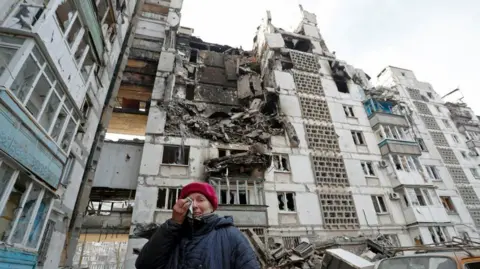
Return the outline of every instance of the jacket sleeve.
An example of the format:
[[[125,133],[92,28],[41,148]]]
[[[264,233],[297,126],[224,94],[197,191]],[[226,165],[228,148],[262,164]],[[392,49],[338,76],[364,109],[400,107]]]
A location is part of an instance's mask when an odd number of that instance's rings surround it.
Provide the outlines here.
[[[179,241],[181,229],[182,226],[170,219],[161,225],[147,243],[143,247],[139,255],[136,260],[135,265],[136,269],[149,269],[151,268],[162,269],[166,267],[168,263],[170,256],[174,250],[176,245]]]
[[[231,237],[233,246],[232,253],[233,266],[232,269],[261,269],[259,264],[255,253],[250,244],[248,240],[238,228],[232,227],[231,230]]]

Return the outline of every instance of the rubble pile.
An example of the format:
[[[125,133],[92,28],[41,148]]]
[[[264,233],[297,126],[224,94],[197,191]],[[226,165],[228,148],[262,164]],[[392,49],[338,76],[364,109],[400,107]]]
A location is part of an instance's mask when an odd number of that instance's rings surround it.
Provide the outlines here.
[[[194,102],[186,100],[176,100],[169,103],[167,109],[167,124],[165,130],[166,134],[170,135],[186,137],[200,137],[216,141],[221,141],[225,143],[240,143],[251,144],[259,142],[267,145],[272,135],[283,135],[284,129],[281,123],[283,121],[276,115],[267,115],[263,114],[258,106],[249,109],[243,108],[233,108],[227,113],[212,113],[209,117],[203,116],[206,109],[204,104]]]
[[[271,162],[271,157],[268,155],[260,153],[245,152],[213,159],[208,160],[204,162],[205,168],[207,173],[214,172],[220,172],[228,168],[232,169],[233,166],[238,165],[244,167],[245,172],[253,168],[257,169],[262,170],[266,169]]]

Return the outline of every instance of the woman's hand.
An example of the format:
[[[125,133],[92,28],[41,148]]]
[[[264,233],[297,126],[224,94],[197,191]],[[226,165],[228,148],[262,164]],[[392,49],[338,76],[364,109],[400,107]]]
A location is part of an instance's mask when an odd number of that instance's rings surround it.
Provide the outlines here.
[[[188,212],[189,207],[191,203],[191,200],[187,199],[179,199],[174,206],[172,212],[172,220],[179,224],[182,224]]]

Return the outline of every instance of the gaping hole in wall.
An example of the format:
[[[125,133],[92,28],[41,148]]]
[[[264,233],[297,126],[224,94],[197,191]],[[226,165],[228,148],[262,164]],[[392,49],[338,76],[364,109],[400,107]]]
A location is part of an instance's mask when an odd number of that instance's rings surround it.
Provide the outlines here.
[[[163,151],[162,164],[169,164],[184,165],[188,165],[189,163],[189,153],[190,147],[186,146],[165,145]]]
[[[193,84],[187,84],[186,87],[186,95],[185,99],[188,100],[194,100],[195,89],[195,85]]]
[[[344,78],[335,76],[333,78],[339,92],[345,93],[349,93],[349,90],[348,85]]]
[[[114,189],[99,187],[93,187],[91,191],[90,198],[86,211],[88,215],[98,215],[107,216],[112,215],[112,213],[131,213],[133,210],[134,201],[135,197],[135,190],[123,189]]]
[[[190,52],[189,62],[193,63],[197,63],[198,51],[199,50],[192,49]]]
[[[253,178],[258,178],[262,179],[264,176],[264,172],[271,164],[271,156],[263,154],[261,153],[266,150],[259,144],[251,148],[251,150],[246,152],[236,152],[232,150],[224,156],[208,160],[204,162],[205,168],[208,176],[222,178],[226,176],[230,177]]]
[[[296,37],[294,37],[284,34],[282,36],[286,45],[284,46],[290,49],[296,50],[304,52],[311,52],[312,50],[312,45],[309,39],[303,39]]]
[[[156,206],[158,209],[171,210],[177,201],[180,194],[181,188],[159,188],[158,191],[157,202]]]

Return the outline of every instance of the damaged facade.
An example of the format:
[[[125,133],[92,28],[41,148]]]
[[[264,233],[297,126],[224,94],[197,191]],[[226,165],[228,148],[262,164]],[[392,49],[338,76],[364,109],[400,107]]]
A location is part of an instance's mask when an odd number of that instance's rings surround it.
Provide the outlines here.
[[[274,26],[269,12],[257,31],[252,52],[207,42],[193,36],[193,29],[179,26],[182,1],[159,2],[146,0],[139,10],[138,23],[130,48],[127,63],[110,103],[114,104],[107,132],[142,137],[144,141],[105,141],[99,155],[95,157],[96,168],[89,199],[83,199],[81,229],[74,262],[79,265],[92,266],[106,260],[114,266],[116,253],[123,255],[125,268],[134,268],[136,256],[148,237],[150,228],[168,219],[182,187],[193,181],[207,181],[215,187],[219,200],[218,214],[233,216],[235,223],[250,240],[265,266],[297,264],[292,259],[314,268],[318,247],[335,237],[372,238],[390,245],[443,244],[455,236],[478,237],[472,209],[467,210],[465,200],[473,195],[463,195],[455,179],[461,176],[470,183],[474,178],[463,173],[467,166],[449,163],[455,156],[443,132],[429,130],[449,115],[443,103],[429,85],[416,80],[411,71],[389,67],[379,75],[380,85],[373,87],[368,75],[338,59],[328,49],[318,29],[315,15],[302,9],[303,19],[294,32],[288,32]],[[444,114],[432,115],[428,106],[438,106]],[[97,252],[99,241],[107,254]],[[420,96],[429,93],[433,96],[427,101]]]
[[[117,1],[80,1],[68,0],[30,1],[8,0],[0,3],[0,214],[0,268],[56,268],[68,264],[73,257],[76,245],[71,243],[70,237],[75,219],[77,197],[85,182],[84,174],[90,169],[87,165],[113,75],[131,20],[136,1],[131,0]]]

